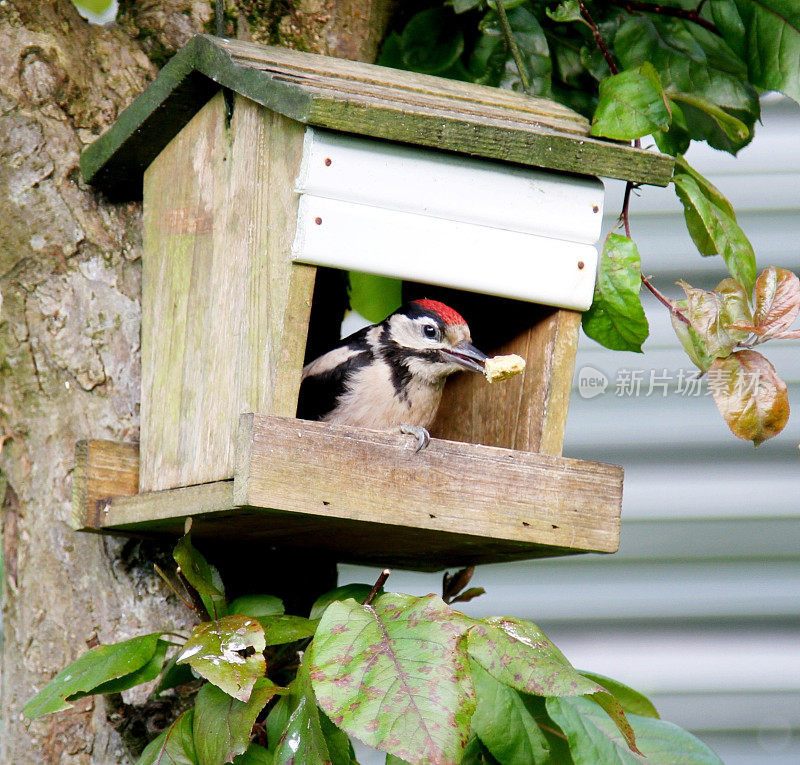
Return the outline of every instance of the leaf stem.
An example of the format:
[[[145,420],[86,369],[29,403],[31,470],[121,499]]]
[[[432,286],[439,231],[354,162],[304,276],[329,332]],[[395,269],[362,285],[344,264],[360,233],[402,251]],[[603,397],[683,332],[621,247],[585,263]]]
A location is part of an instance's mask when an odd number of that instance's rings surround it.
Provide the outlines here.
[[[504,38],[513,58],[520,77],[523,88],[526,94],[531,95],[531,81],[520,50],[514,38],[512,30],[502,0],[495,0],[494,4],[500,23]]]
[[[373,600],[385,583],[391,573],[391,569],[384,569],[381,573],[364,602],[363,605],[370,605]]]
[[[664,305],[668,308],[673,315],[687,325],[691,326],[691,324],[687,317],[667,298],[650,282],[648,278],[641,274],[641,280],[645,287]]]
[[[179,568],[177,572],[179,579],[185,588],[192,600],[193,608],[198,614],[203,621],[208,621],[212,618],[197,590],[190,584]],[[217,616],[215,607],[214,621]]]
[[[583,1],[579,0],[580,13],[589,26],[592,31],[593,36],[598,47],[605,59],[613,76],[618,74],[619,70],[597,26]]]
[[[700,13],[704,4],[704,0],[694,9],[688,9],[637,0],[611,0],[612,4],[624,8],[627,12],[632,14],[637,11],[679,18],[692,22],[719,36],[721,31],[711,22],[702,17]]]
[[[157,564],[153,564],[155,571],[162,579],[168,587],[184,604],[188,608],[193,611],[196,611],[194,605],[183,596],[173,584],[162,569]],[[164,633],[168,635],[172,633]]]

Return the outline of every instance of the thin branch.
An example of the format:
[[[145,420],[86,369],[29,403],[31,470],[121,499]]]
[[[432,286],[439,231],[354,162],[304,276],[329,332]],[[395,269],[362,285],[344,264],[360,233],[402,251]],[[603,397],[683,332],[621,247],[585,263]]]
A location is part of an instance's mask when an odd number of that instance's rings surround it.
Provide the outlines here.
[[[364,602],[364,605],[370,605],[373,600],[385,583],[391,573],[391,569],[384,569],[376,581],[372,589]]]
[[[184,604],[188,608],[193,611],[196,611],[194,605],[183,596],[173,584],[162,569],[157,564],[153,564],[156,572],[162,579],[169,588]]]
[[[630,14],[638,11],[684,19],[696,24],[717,35],[721,34],[718,28],[711,22],[701,16],[700,12],[705,1],[701,2],[695,9],[688,9],[637,0],[612,0],[612,4],[623,8]]]
[[[506,12],[502,0],[495,0],[494,4],[498,15],[504,38],[513,58],[520,77],[520,81],[526,94],[531,95],[531,81],[520,50],[514,38]]]
[[[687,325],[691,326],[689,319],[667,298],[642,274],[640,279],[645,286],[663,305],[667,307],[674,316]]]
[[[179,566],[177,573],[179,579],[191,598],[193,605],[193,610],[196,611],[203,621],[210,621],[212,617],[200,595],[197,591],[188,581],[182,572]],[[215,612],[213,616],[214,621],[218,618],[216,611],[216,607],[214,607]]]
[[[618,74],[619,70],[600,32],[598,27],[585,5],[583,0],[579,0],[580,13],[589,26],[592,31],[593,36],[597,45],[604,57],[613,76]]]

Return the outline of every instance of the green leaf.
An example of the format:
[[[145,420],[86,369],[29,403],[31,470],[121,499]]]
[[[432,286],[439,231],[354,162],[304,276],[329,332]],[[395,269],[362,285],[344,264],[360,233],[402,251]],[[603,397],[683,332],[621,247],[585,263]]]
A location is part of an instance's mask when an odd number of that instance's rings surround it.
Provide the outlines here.
[[[540,696],[564,696],[587,695],[597,704],[604,709],[622,734],[632,750],[637,751],[633,732],[618,701],[598,684],[588,679],[575,670],[561,652],[541,631],[536,625],[525,620],[505,617],[492,617],[476,624],[469,629],[468,648],[470,656],[498,681],[525,693]]]
[[[671,92],[667,94],[670,101],[681,103],[685,119],[686,117],[687,107],[701,111],[715,124],[711,131],[712,135],[718,129],[734,142],[746,141],[751,137],[749,128],[743,122],[722,109],[712,102],[705,98],[691,94]]]
[[[210,683],[203,686],[198,693],[196,699],[193,726],[193,737],[197,758],[197,765],[216,765],[229,762],[236,756],[245,753],[249,746],[252,729],[258,715],[280,688],[267,678],[263,677],[257,680],[247,703],[237,700]]]
[[[553,10],[545,9],[548,17],[554,21],[561,23],[567,23],[575,21],[585,23],[581,14],[578,0],[564,0]]]
[[[322,616],[329,605],[334,602],[354,599],[357,603],[361,604],[365,601],[372,589],[372,585],[359,583],[354,583],[338,587],[320,596],[314,603],[311,608],[310,615],[310,619],[318,619]],[[383,590],[381,589],[378,594],[382,594]]]
[[[350,271],[349,276],[349,299],[351,308],[370,322],[377,323],[381,321],[402,305],[402,280],[358,272]]]
[[[273,765],[273,760],[272,756],[268,750],[258,744],[252,743],[245,753],[234,758],[233,765]]]
[[[696,25],[677,19],[637,15],[627,19],[614,38],[614,51],[625,69],[636,67],[644,61],[650,62],[659,74],[665,90],[694,95],[714,104],[742,122],[751,134],[753,126],[760,113],[757,91],[747,82],[745,66],[732,50],[717,36]],[[747,143],[749,139],[734,141],[710,119],[706,113],[691,106],[683,110],[687,131],[692,138],[707,141],[715,148],[735,153]]]
[[[68,702],[74,697],[91,693],[95,688],[109,682],[137,672],[150,663],[157,651],[160,651],[159,640],[161,633],[152,633],[115,644],[96,646],[60,672],[25,705],[22,712],[26,717],[33,719],[49,713],[66,709],[71,706]]]
[[[635,714],[646,717],[659,718],[659,714],[650,700],[642,694],[626,685],[603,675],[581,671],[583,676],[599,684],[619,701],[626,714]]]
[[[646,759],[635,756],[625,746],[625,742],[608,717],[585,698],[547,698],[546,703],[548,712],[567,737],[572,757],[576,765],[596,765],[600,763],[613,763],[621,765],[646,763],[650,765],[723,765],[721,761],[713,751],[689,733],[670,723],[657,719],[635,715],[630,716],[638,746]]]
[[[112,4],[113,0],[73,0],[74,5],[81,8],[89,11],[94,14],[99,15],[108,9]]]
[[[180,652],[176,652],[163,668],[161,679],[151,694],[154,697],[159,695],[165,691],[186,683],[191,682],[196,679],[191,670],[188,664],[178,666],[177,662]]]
[[[463,51],[464,45],[463,33],[456,22],[453,12],[440,7],[427,9],[414,15],[406,25],[401,35],[402,57],[405,68],[412,71],[434,74],[442,72],[455,64]]]
[[[757,446],[781,432],[787,423],[790,411],[786,384],[777,374],[771,363],[758,352],[750,350],[739,350],[724,358],[718,358],[712,364],[708,373],[708,384],[718,408],[732,431],[739,438],[752,441]]]
[[[230,614],[238,614],[253,617],[257,619],[270,616],[284,614],[285,610],[284,605],[282,600],[274,596],[263,594],[258,595],[252,595],[242,596],[236,599],[229,605],[228,610]]]
[[[523,62],[531,82],[531,94],[545,96],[550,95],[551,85],[552,63],[547,38],[536,16],[524,4],[507,10],[508,22],[514,39],[521,53]],[[485,34],[496,35],[505,53],[505,66],[499,82],[500,87],[519,91],[523,90],[519,73],[510,51],[506,51],[499,19],[495,11],[490,11],[478,26]]]
[[[743,285],[748,294],[752,291],[756,276],[755,255],[752,246],[735,219],[730,216],[727,211],[704,194],[701,187],[692,176],[678,172],[672,179],[678,196],[683,205],[687,228],[700,253],[705,256],[720,254],[733,277]]]
[[[712,0],[711,7],[713,19],[728,45],[746,62],[749,80],[757,87],[767,90],[779,90],[800,103],[800,4],[795,0]]]
[[[477,664],[472,662],[472,675],[477,697],[477,707],[472,719],[472,729],[497,760],[505,765],[536,765],[547,762],[549,755],[549,742],[526,706],[526,699],[515,690],[499,682]]]
[[[470,740],[464,752],[463,758],[460,765],[501,765],[492,755],[486,747],[477,736],[473,736]],[[567,761],[563,761],[558,765],[567,765]],[[397,763],[404,762],[398,759]]]
[[[259,621],[264,630],[265,641],[268,646],[288,643],[308,638],[313,636],[320,620],[313,620],[291,615],[277,615],[259,618]]]
[[[582,324],[585,334],[610,349],[642,352],[642,344],[649,334],[649,327],[639,296],[641,284],[640,257],[635,243],[626,237],[611,233],[607,238],[602,251],[592,307],[582,315]]]
[[[647,135],[655,131],[665,130],[670,126],[671,117],[669,109],[659,77],[652,65],[647,62],[638,67],[621,72],[602,81],[599,87],[599,102],[592,122],[591,135],[624,140],[629,140]]]
[[[224,588],[220,575],[217,569],[206,561],[205,557],[194,548],[191,541],[191,533],[186,533],[178,542],[173,552],[173,557],[185,579],[199,594],[211,618],[218,618],[226,615],[227,611]]]
[[[336,725],[370,745],[409,761],[458,762],[469,739],[469,723],[476,703],[462,638],[471,621],[433,595],[420,598],[387,593],[366,607],[351,600],[333,603],[325,611],[315,637],[310,672],[318,702]]]
[[[675,156],[686,152],[690,145],[692,140],[682,111],[679,105],[675,103],[671,103],[672,120],[669,130],[654,133],[653,135],[657,146],[660,151]]]
[[[72,695],[69,700],[72,701],[87,695],[118,693],[144,683],[154,680],[161,673],[169,643],[163,640],[158,640],[155,651],[150,661],[134,672],[116,679],[110,680],[97,686],[89,692],[83,692]]]
[[[676,155],[676,165],[680,168],[679,172],[689,175],[693,179],[700,189],[703,195],[726,213],[730,217],[736,220],[736,214],[731,204],[718,188],[689,164],[681,154]]]
[[[195,627],[177,659],[178,664],[190,664],[195,671],[234,698],[247,703],[257,678],[265,676],[266,666],[262,651],[266,646],[263,629],[256,619],[240,615],[230,615],[214,622],[205,622]]]
[[[322,715],[318,709],[306,666],[305,657],[295,681],[292,685],[294,708],[289,716],[274,752],[274,765],[349,765],[346,759],[343,764],[341,758],[335,759],[329,749],[322,722]]]
[[[163,732],[146,747],[136,765],[197,765],[197,757],[195,749],[192,730],[194,714],[194,709],[189,709],[178,718],[168,729]]]

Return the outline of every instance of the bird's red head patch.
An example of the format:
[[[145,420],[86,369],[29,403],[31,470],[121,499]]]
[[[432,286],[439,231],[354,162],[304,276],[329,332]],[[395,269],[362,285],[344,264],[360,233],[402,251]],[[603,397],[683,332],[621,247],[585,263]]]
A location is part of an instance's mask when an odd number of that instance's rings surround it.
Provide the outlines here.
[[[465,319],[455,310],[443,303],[435,300],[426,299],[414,300],[413,304],[424,310],[434,314],[447,325],[467,325]]]

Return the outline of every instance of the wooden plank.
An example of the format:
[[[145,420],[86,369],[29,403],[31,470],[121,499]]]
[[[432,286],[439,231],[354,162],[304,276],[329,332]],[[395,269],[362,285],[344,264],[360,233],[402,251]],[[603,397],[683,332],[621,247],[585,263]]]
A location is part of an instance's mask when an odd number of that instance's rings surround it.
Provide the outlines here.
[[[613,552],[617,549],[622,488],[622,468],[538,454],[433,439],[428,448],[416,454],[412,438],[390,433],[283,418],[249,414],[242,415],[234,490],[235,505],[268,508],[284,512],[381,524],[393,543],[399,545],[408,528],[481,537],[487,543],[510,542],[583,551]]]
[[[673,158],[616,142],[588,137],[588,125],[581,116],[560,105],[495,89],[368,65],[198,35],[174,57],[154,81],[122,114],[116,125],[85,151],[80,164],[86,179],[117,198],[137,198],[141,191],[141,175],[150,162],[184,126],[193,112],[209,98],[211,82],[224,86],[296,121],[358,134],[456,151],[462,153],[581,174],[606,176],[665,186],[672,175]]]
[[[86,440],[77,442],[73,475],[72,502],[72,527],[78,529],[97,526],[103,503],[109,498],[135,494],[138,489],[138,444],[117,442],[105,440]]]
[[[290,248],[295,231],[298,195],[292,190],[302,154],[303,126],[237,95],[232,115],[227,114],[222,92],[211,100],[153,162],[145,173],[140,492],[154,491],[232,478],[238,414],[252,409],[291,416],[295,413],[315,268],[291,264]]]
[[[82,514],[75,527],[86,531],[143,536],[182,534],[186,518],[193,517],[193,534],[223,552],[228,542],[256,544],[282,555],[295,551],[322,559],[433,571],[453,566],[572,554],[583,551],[614,552],[618,543],[622,470],[616,467],[436,440],[423,452],[415,454],[408,436],[259,415],[243,415],[239,436],[239,458],[235,480],[132,495],[137,479],[136,445],[84,441],[77,449],[75,504]]]

